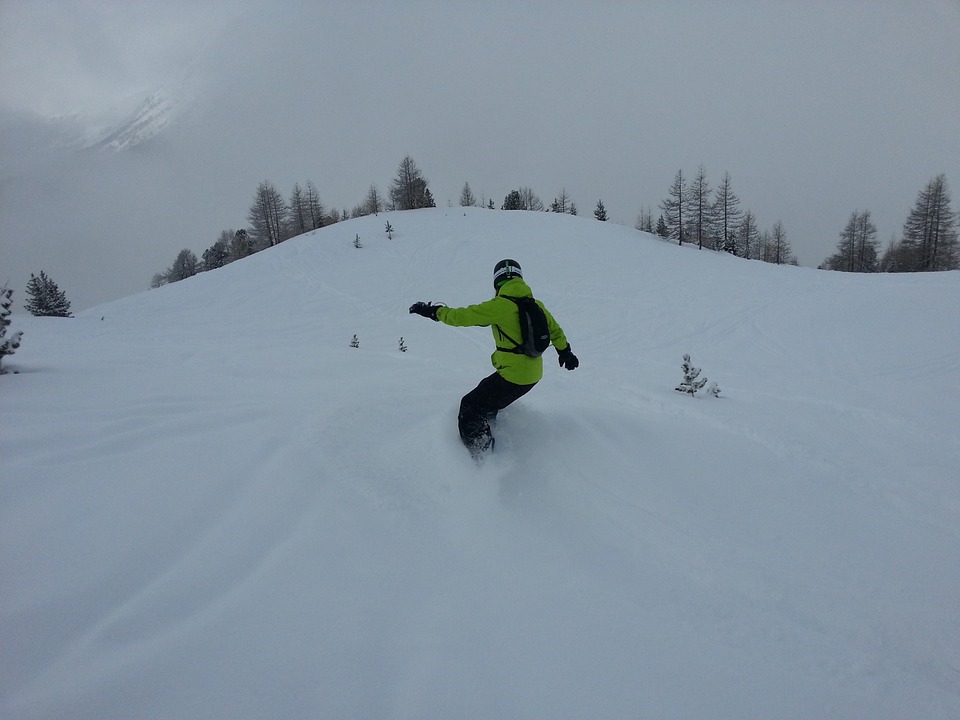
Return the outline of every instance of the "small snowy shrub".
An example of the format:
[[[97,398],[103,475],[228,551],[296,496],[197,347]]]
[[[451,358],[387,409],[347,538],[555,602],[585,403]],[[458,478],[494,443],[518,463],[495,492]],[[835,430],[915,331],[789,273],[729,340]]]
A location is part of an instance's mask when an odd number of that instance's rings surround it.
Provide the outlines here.
[[[388,220],[386,223],[385,229],[388,239],[392,239],[393,228],[390,222]]]
[[[360,241],[359,234],[356,234],[356,236],[353,244],[355,248],[359,249],[363,247],[362,243]]]
[[[693,396],[699,391],[702,390],[707,383],[707,378],[700,378],[701,369],[693,366],[689,354],[684,354],[683,359],[682,369],[684,377],[682,382],[674,390]],[[707,387],[706,392],[713,397],[719,397],[720,389],[716,382],[711,382]]]
[[[404,340],[405,339],[401,336],[399,340],[399,351],[402,352],[406,352],[408,348],[405,344]]]
[[[359,342],[358,335],[354,334],[350,343],[350,347],[353,348],[359,348]]]

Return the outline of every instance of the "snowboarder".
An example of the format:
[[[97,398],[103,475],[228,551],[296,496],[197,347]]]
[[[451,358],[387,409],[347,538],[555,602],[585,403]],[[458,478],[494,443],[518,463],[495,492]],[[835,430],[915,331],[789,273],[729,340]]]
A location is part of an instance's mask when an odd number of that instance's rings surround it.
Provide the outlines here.
[[[490,359],[496,371],[481,381],[476,388],[462,398],[458,416],[459,431],[463,442],[475,459],[481,458],[485,452],[492,451],[494,443],[489,421],[496,418],[498,412],[531,390],[542,377],[542,357],[529,357],[520,349],[522,333],[518,304],[507,298],[531,298],[532,290],[523,279],[519,263],[511,259],[505,259],[496,264],[494,272],[495,298],[460,309],[419,301],[410,307],[409,312],[454,326],[491,326],[496,348]],[[536,301],[544,313],[549,330],[550,340],[558,352],[558,360],[561,367],[572,370],[578,367],[580,361],[573,353],[562,329],[540,301]]]

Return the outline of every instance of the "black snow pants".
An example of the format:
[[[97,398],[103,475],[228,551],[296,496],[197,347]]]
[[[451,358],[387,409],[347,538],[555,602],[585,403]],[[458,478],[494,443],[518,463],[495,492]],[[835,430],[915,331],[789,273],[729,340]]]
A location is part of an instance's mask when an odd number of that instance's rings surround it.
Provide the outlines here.
[[[536,383],[525,385],[514,384],[504,379],[496,372],[481,381],[476,388],[462,398],[458,418],[459,431],[463,442],[472,453],[482,452],[491,448],[493,441],[489,421],[496,418],[498,411],[505,408],[533,388]]]

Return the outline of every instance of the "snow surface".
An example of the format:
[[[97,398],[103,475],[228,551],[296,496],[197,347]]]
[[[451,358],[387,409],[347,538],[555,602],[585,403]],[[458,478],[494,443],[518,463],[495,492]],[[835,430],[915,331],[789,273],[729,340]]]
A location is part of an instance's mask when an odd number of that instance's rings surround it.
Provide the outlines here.
[[[622,226],[554,214],[450,208],[367,217],[325,228],[217,271],[91,309],[74,319],[14,318],[25,338],[0,381],[0,621],[0,715],[4,718],[412,718],[960,718],[960,343],[960,273],[863,276],[767,265],[670,245]],[[492,266],[504,256],[520,260],[527,279],[566,331],[582,366],[565,372],[548,349],[544,380],[499,420],[497,454],[478,469],[459,442],[455,429],[458,399],[490,371],[488,329],[447,327],[406,313],[417,299],[463,306],[490,297]],[[676,393],[683,353],[723,390],[719,399]]]

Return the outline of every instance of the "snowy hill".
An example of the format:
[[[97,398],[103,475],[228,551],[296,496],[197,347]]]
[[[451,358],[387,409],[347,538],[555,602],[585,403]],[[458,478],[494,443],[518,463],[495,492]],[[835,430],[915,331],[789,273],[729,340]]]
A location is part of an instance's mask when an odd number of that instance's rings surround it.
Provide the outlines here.
[[[88,310],[75,319],[15,318],[25,337],[2,387],[0,543],[0,716],[7,718],[730,718],[960,718],[960,408],[960,328],[938,309],[960,306],[960,275],[857,276],[759,264],[666,244],[621,226],[543,213],[438,209],[363,218],[325,228],[217,271]],[[489,372],[489,330],[447,327],[406,313],[416,299],[464,306],[490,296],[493,264],[505,256],[521,261],[526,278],[566,331],[582,367],[563,372],[548,349],[543,382],[499,419],[497,454],[481,469],[472,464],[455,433],[458,399]],[[719,399],[675,393],[684,352],[723,390]]]

